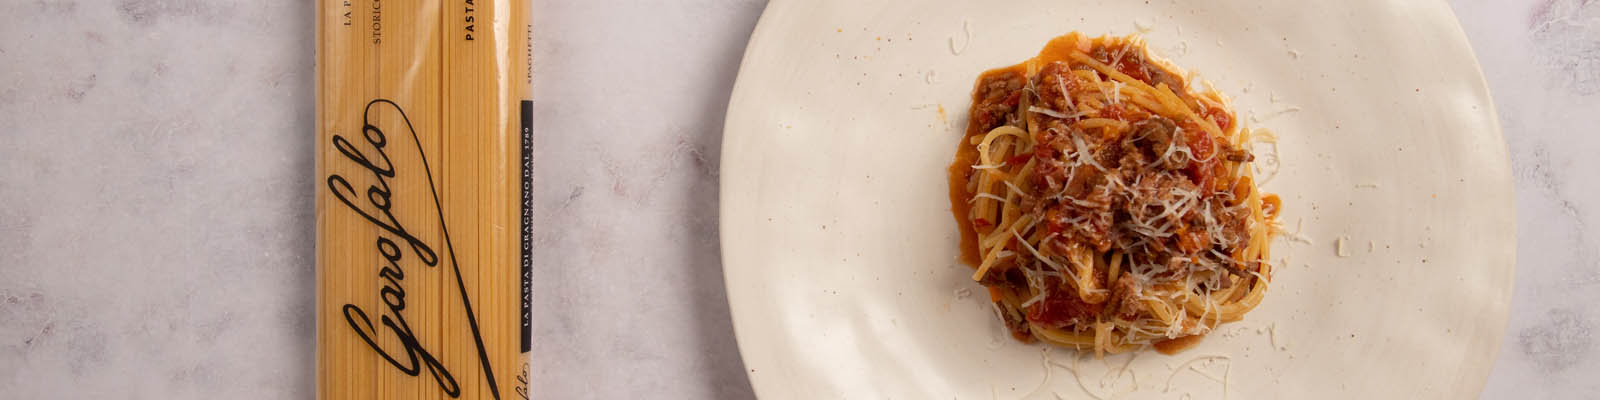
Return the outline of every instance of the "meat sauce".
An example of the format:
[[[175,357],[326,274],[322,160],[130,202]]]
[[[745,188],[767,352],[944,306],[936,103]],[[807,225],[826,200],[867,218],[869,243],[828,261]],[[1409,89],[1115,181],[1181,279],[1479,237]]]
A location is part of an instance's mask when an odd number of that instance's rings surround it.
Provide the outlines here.
[[[1011,157],[1007,165],[1019,165],[1035,159],[1037,176],[1062,176],[1062,180],[1035,179],[1033,190],[1038,194],[1050,189],[1106,207],[1100,210],[1045,205],[1045,229],[1104,253],[1120,240],[1112,226],[1131,217],[1115,207],[1134,207],[1108,198],[1094,198],[1096,191],[1109,183],[1105,175],[1121,173],[1136,176],[1144,165],[1163,165],[1162,155],[1150,150],[1182,144],[1190,155],[1176,171],[1188,179],[1183,184],[1203,192],[1232,190],[1214,179],[1222,172],[1224,159],[1238,161],[1249,154],[1213,139],[1208,130],[1191,119],[1175,122],[1116,104],[1102,106],[1093,117],[1124,121],[1135,128],[1108,137],[1088,134],[1068,126],[1073,121],[1039,115],[1036,123],[1057,129],[1040,129],[1035,137],[1035,151]],[[1076,93],[1081,90],[1078,79],[1065,79],[1073,70],[1090,68],[1070,61],[1074,51],[1081,51],[1129,76],[1155,86],[1165,84],[1205,121],[1226,132],[1234,122],[1226,110],[1193,99],[1179,75],[1147,59],[1142,49],[1112,47],[1071,35],[1054,39],[1034,58],[1012,66],[985,71],[979,78],[973,91],[968,126],[947,173],[952,213],[961,231],[961,261],[975,267],[979,265],[978,237],[992,229],[995,222],[984,219],[969,220],[972,194],[967,190],[979,155],[970,141],[1002,125],[1021,125],[1026,110],[1020,109],[1031,78],[1041,106],[1057,110],[1072,109],[1060,92]],[[1055,328],[1082,329],[1098,317],[1131,316],[1135,301],[1122,301],[1131,283],[1122,282],[1106,286],[1106,270],[1099,269],[1096,278],[1112,291],[1108,301],[1090,303],[1071,290],[1053,290],[1020,311],[1028,323]],[[1074,139],[1090,141],[1097,149],[1092,158],[1113,171],[1098,173],[1080,167],[1075,175],[1051,160],[1059,160],[1075,144]],[[1186,253],[1196,253],[1209,248],[1213,240],[1200,230],[1189,230],[1159,244]],[[1027,296],[1027,282],[1002,276],[983,279],[995,302],[1007,296]],[[1180,338],[1167,341],[1166,347],[1183,348],[1199,339]],[[1016,326],[1007,320],[1017,338],[1027,340],[1026,326]],[[1065,224],[1058,221],[1088,217],[1086,224]],[[1077,186],[1051,187],[1067,180]],[[1052,276],[1050,288],[1062,284]],[[1012,251],[1025,252],[1012,242]],[[1237,221],[1223,221],[1228,224],[1244,226]],[[1111,79],[1100,73],[1102,81]]]

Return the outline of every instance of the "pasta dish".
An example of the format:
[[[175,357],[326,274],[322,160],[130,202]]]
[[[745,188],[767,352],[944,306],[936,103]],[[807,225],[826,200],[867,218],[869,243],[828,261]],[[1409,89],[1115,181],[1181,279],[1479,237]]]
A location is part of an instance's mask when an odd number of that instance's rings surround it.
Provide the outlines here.
[[[1035,59],[982,73],[975,84],[967,129],[949,171],[952,208],[961,230],[963,260],[975,268],[972,278],[987,288],[996,313],[1014,337],[1103,353],[1119,353],[1151,345],[1168,354],[1182,349],[1223,323],[1238,320],[1261,301],[1273,274],[1268,249],[1281,200],[1258,189],[1251,171],[1250,130],[1241,127],[1227,99],[1212,89],[1198,90],[1172,64],[1151,56],[1138,36],[1090,38],[1074,33],[1051,40]]]

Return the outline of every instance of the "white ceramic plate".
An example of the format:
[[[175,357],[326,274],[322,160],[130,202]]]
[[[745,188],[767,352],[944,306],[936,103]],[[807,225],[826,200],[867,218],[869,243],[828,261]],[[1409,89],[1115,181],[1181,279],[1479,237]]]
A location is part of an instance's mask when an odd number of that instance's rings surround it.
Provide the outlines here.
[[[1211,2],[1203,7],[1156,1],[967,1],[889,2],[775,0],[769,5],[750,41],[727,114],[721,169],[721,232],[725,275],[737,336],[752,384],[764,398],[1054,398],[1089,398],[1132,392],[1130,398],[1223,398],[1270,398],[1469,398],[1479,393],[1503,334],[1514,273],[1513,197],[1507,157],[1490,99],[1469,46],[1446,4],[1436,1]],[[956,262],[958,230],[949,210],[945,172],[964,126],[972,82],[981,71],[1030,58],[1052,37],[1070,32],[1129,34],[1143,28],[1151,48],[1216,84],[1241,110],[1280,134],[1281,169],[1264,187],[1284,198],[1284,223],[1315,244],[1278,240],[1273,255],[1283,259],[1265,302],[1241,322],[1223,326],[1193,350],[1171,357],[1148,351],[1100,361],[1057,349],[1047,355],[1058,366],[1047,369],[1043,345],[1024,345],[1004,337],[968,267]]]

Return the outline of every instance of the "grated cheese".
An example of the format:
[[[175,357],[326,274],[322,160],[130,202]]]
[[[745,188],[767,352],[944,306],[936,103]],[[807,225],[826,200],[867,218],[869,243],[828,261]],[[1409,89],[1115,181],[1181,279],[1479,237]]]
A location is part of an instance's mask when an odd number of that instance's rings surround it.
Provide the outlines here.
[[[956,46],[954,37],[949,38],[948,42],[951,53],[958,56],[967,49],[971,41],[972,34],[969,20],[963,20],[963,31],[965,35],[965,40],[959,50]]]
[[[1218,383],[1224,383],[1224,379],[1216,376],[1202,369],[1197,365],[1191,365],[1188,369],[1203,377]]]
[[[1293,232],[1288,232],[1282,229],[1281,226],[1274,226],[1273,229],[1287,239],[1291,241],[1300,242],[1309,245],[1314,245],[1314,242],[1309,238],[1300,233],[1303,228],[1303,218],[1297,218],[1296,230]]]
[[[1012,191],[1022,198],[1027,198],[1032,196],[1027,194],[1008,180],[1002,180],[1001,182],[1004,184]]]
[[[1103,172],[1109,171],[1110,170],[1094,160],[1092,154],[1089,152],[1085,143],[1081,137],[1077,135],[1073,135],[1073,141],[1076,148],[1075,152],[1080,162],[1084,162]]]
[[[1049,356],[1050,347],[1044,347],[1041,351],[1041,365],[1044,370],[1044,375],[1043,379],[1038,386],[1027,394],[1024,398],[1033,398],[1034,395],[1045,389],[1048,385],[1051,379],[1051,369],[1049,362]]]
[[[1276,327],[1277,323],[1273,322],[1268,325],[1267,329],[1269,336],[1269,340],[1274,349],[1282,351],[1287,351],[1287,345],[1281,345],[1279,342]]]
[[[1051,109],[1034,106],[1030,106],[1027,111],[1050,116],[1055,118],[1068,119],[1072,119],[1084,115],[1081,113],[1065,114]]]
[[[1026,308],[1042,300],[1047,296],[1048,292],[1041,291],[1033,297],[1021,304],[1021,308]]]
[[[997,324],[999,336],[991,336],[991,341],[987,347],[990,350],[994,350],[1003,346],[1005,338],[1009,333],[1005,324]],[[987,302],[998,320],[1003,321],[1007,320],[1004,314],[996,302],[991,301]]]
[[[1111,387],[1114,389],[1116,384],[1124,374],[1129,374],[1129,368],[1140,353],[1135,352],[1123,363],[1121,367],[1114,371],[1109,371],[1101,379],[1100,385],[1102,388]],[[1137,373],[1130,373],[1134,382],[1134,387],[1137,391]],[[1109,384],[1105,382],[1106,377],[1113,378]]]
[[[1056,361],[1049,361],[1050,364],[1056,366],[1066,369],[1072,373],[1075,381],[1078,385],[1081,391],[1098,400],[1106,400],[1107,398],[1091,390],[1088,385],[1084,383],[1079,364],[1080,357],[1075,355],[1073,358],[1073,365],[1069,367]],[[1062,397],[1059,394],[1052,392],[1058,399]]]
[[[1252,120],[1256,122],[1266,121],[1285,114],[1302,111],[1302,108],[1298,106],[1289,106],[1282,109],[1269,113],[1257,120],[1252,116]]]
[[[1038,260],[1045,263],[1058,271],[1067,270],[1057,263],[1056,263],[1038,252],[1032,245],[1028,244],[1026,240],[1014,229],[1010,231],[1018,240],[1018,242],[1031,252]],[[1076,274],[1069,270],[1066,271],[1072,275],[1074,281],[1077,280]]]
[[[1063,76],[1058,76],[1057,85],[1065,104],[1068,108],[1068,110],[1076,113],[1076,107],[1075,103],[1071,97],[1069,92],[1065,89],[1064,83],[1065,77]]]
[[[1194,358],[1179,365],[1172,373],[1167,380],[1163,393],[1169,393],[1172,388],[1172,382],[1177,375],[1185,370],[1192,370],[1190,367],[1196,362],[1204,360],[1208,362],[1216,360],[1222,360],[1227,362],[1225,371],[1220,382],[1223,386],[1223,396],[1226,400],[1229,390],[1229,380],[1231,373],[1232,360],[1230,356],[1222,355],[1207,355]],[[1209,378],[1215,378],[1205,374],[1201,373]],[[1197,369],[1193,371],[1199,372]]]
[[[1139,32],[1148,32],[1152,30],[1153,26],[1150,21],[1142,17],[1134,19],[1133,23]]]

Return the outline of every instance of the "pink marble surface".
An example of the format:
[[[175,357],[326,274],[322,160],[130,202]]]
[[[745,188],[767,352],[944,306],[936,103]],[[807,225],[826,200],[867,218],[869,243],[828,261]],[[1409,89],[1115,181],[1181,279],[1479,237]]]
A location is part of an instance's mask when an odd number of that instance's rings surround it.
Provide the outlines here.
[[[0,5],[0,108],[0,396],[6,399],[246,399],[309,398],[312,392],[312,26],[311,3],[228,0],[15,0]],[[535,0],[538,193],[533,204],[543,230],[536,241],[534,384],[541,398],[747,398],[751,396],[731,331],[718,255],[716,175],[723,113],[744,44],[763,6],[760,0],[593,2]],[[1600,239],[1590,227],[1600,224],[1600,158],[1600,11],[1600,0],[1481,1],[1451,2],[1478,53],[1498,107],[1516,174],[1519,227],[1519,264],[1513,315],[1484,398],[1600,398],[1600,342],[1594,337],[1600,314]]]
[[[1594,337],[1600,324],[1600,292],[1600,239],[1593,227],[1600,225],[1600,187],[1599,170],[1600,130],[1600,0],[1542,0],[1538,1],[1455,1],[1451,3],[1467,32],[1491,88],[1510,151],[1516,185],[1518,224],[1518,266],[1514,299],[1507,333],[1483,398],[1510,399],[1600,398],[1600,342]]]

